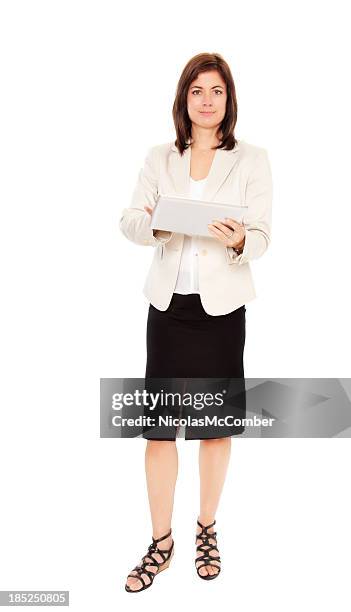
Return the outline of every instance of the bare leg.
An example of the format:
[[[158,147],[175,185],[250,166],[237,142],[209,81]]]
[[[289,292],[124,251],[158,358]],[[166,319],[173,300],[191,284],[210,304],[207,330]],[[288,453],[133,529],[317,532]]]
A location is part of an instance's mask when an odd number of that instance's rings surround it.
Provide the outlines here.
[[[199,451],[200,494],[200,511],[198,519],[204,526],[214,522],[229,463],[231,450],[231,437],[226,437],[214,439],[201,440]],[[214,565],[201,568],[202,562],[198,562],[200,575],[214,574],[218,572]],[[214,557],[219,555],[213,550],[210,555]],[[198,525],[196,534],[200,533],[201,529]],[[208,531],[213,532],[215,528],[211,527]],[[201,540],[197,538],[197,544],[201,544]],[[214,539],[209,539],[210,543],[215,543]],[[199,552],[196,556],[200,556],[204,553]]]
[[[148,440],[145,455],[145,468],[149,502],[153,531],[153,537],[156,539],[164,535],[170,530],[172,517],[175,487],[178,473],[178,455],[176,441]],[[141,586],[140,580],[129,577],[126,583],[134,590],[139,590]],[[172,535],[158,544],[158,548],[162,550],[169,549],[172,543]],[[162,561],[161,555],[153,552],[153,557],[158,561]],[[158,568],[151,566],[147,566],[150,571],[156,572]],[[147,584],[151,580],[143,575]]]

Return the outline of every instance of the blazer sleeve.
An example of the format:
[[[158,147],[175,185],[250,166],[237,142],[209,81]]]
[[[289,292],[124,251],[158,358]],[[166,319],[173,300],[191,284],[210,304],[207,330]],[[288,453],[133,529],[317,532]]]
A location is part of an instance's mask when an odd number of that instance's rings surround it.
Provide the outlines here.
[[[119,227],[123,234],[131,241],[139,245],[147,245],[156,246],[167,243],[172,238],[172,233],[163,231],[158,237],[154,236],[153,230],[150,227],[150,216],[143,208],[147,205],[153,208],[155,204],[158,191],[159,167],[159,155],[156,147],[152,147],[147,153],[145,158],[143,167],[139,173],[137,182],[133,192],[130,206],[122,210],[122,215],[119,221]]]
[[[248,178],[245,197],[245,203],[248,207],[247,211],[244,216],[245,240],[243,251],[238,255],[232,247],[226,247],[228,263],[241,265],[258,258],[262,256],[269,246],[271,238],[272,210],[272,199],[273,193],[271,169],[267,151],[262,148],[254,160],[252,168]]]

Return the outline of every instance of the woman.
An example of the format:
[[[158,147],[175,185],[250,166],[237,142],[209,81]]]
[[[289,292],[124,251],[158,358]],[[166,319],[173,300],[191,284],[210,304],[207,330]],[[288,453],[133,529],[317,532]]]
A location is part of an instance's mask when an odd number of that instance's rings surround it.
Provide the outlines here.
[[[214,379],[244,380],[243,357],[245,338],[245,304],[256,297],[249,262],[263,255],[270,243],[272,187],[270,166],[266,150],[235,139],[234,133],[237,117],[237,103],[234,83],[229,66],[219,54],[202,53],[192,58],[184,68],[178,83],[173,109],[177,141],[156,146],[150,149],[133,194],[131,206],[123,211],[120,227],[124,235],[134,243],[156,247],[152,264],[143,292],[150,301],[147,328],[147,362],[145,379],[151,383],[158,377],[172,381],[172,377]],[[125,588],[129,592],[138,592],[151,586],[156,574],[167,568],[174,553],[171,524],[178,461],[175,430],[160,431],[144,430],[143,437],[148,438],[145,465],[153,531],[153,542],[140,562],[128,576]],[[222,569],[214,526],[216,513],[229,462],[232,436],[242,432],[244,427],[229,427],[200,431],[187,430],[186,439],[200,439],[199,463],[201,492],[199,514],[197,519],[195,567],[200,578],[207,580],[216,578]],[[150,216],[158,193],[243,205],[247,206],[243,225],[231,218],[214,220],[208,227],[210,237],[194,237],[150,228]],[[238,394],[241,398],[237,410],[245,415],[245,393]]]

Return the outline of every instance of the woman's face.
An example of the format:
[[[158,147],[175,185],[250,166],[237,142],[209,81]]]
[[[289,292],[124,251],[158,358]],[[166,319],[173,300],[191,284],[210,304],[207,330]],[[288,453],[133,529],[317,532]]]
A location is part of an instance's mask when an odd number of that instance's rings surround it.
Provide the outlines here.
[[[201,127],[213,128],[220,125],[225,115],[227,95],[226,87],[225,83],[217,69],[205,72],[200,73],[196,79],[190,84],[187,97],[187,108],[190,119],[194,125]]]

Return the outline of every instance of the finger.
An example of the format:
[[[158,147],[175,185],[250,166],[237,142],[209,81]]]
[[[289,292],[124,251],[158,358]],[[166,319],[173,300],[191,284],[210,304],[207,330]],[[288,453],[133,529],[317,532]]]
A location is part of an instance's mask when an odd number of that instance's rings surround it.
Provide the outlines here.
[[[243,225],[238,222],[235,220],[231,218],[225,218],[226,223],[232,227],[233,229],[237,229],[239,227],[243,228]]]
[[[227,226],[218,221],[215,221],[211,224],[221,230],[225,235],[225,236],[229,237],[232,235],[232,231],[234,231]]]
[[[213,225],[209,224],[208,227],[209,231],[211,232],[223,242],[226,242],[228,238],[224,233]]]

